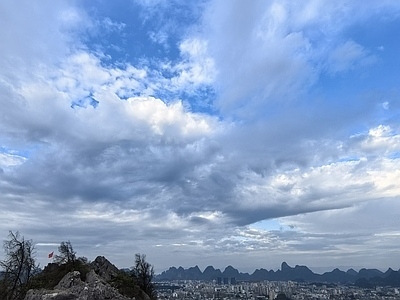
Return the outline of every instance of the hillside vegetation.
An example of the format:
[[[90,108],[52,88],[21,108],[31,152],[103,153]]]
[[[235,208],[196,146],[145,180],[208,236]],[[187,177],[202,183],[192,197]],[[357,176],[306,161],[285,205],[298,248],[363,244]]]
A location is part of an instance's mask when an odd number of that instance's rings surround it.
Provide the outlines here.
[[[152,281],[154,277],[154,269],[146,260],[146,256],[141,254],[135,254],[135,265],[128,271],[120,270],[103,256],[98,256],[93,262],[89,262],[87,258],[77,256],[70,241],[61,243],[58,249],[59,253],[53,257],[53,262],[48,264],[42,271],[36,264],[33,240],[27,240],[18,233],[10,232],[8,240],[4,242],[5,259],[0,262],[1,273],[0,278],[0,300],[37,300],[44,299],[49,295],[58,294],[61,300],[84,295],[85,299],[94,299],[98,300],[107,299],[128,299],[153,300],[157,298],[154,286]]]

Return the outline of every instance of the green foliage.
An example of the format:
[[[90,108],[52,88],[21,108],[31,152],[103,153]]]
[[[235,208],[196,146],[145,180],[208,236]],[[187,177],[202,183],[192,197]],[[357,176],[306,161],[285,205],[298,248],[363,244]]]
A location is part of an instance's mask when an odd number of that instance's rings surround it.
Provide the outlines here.
[[[72,271],[79,271],[81,275],[81,280],[85,281],[87,273],[91,270],[89,264],[81,261],[79,259],[74,262],[65,263],[60,265],[55,263],[50,264],[39,274],[32,278],[30,285],[30,288],[37,289],[53,289],[60,281],[66,274]]]
[[[132,297],[139,298],[140,293],[140,289],[137,284],[136,279],[128,274],[128,273],[121,271],[118,275],[111,280],[110,284],[114,287],[123,295],[127,297],[134,298]]]
[[[20,237],[19,233],[10,232],[9,240],[4,242],[5,259],[0,262],[0,266],[3,270],[0,274],[0,300],[23,300],[28,289],[44,289],[51,290],[58,284],[65,275],[72,271],[80,271],[81,280],[85,282],[88,272],[92,269],[86,257],[77,257],[70,241],[61,243],[59,249],[59,255],[56,255],[53,263],[48,264],[42,272],[37,272],[38,268],[35,264],[35,255],[33,242]],[[135,254],[135,265],[129,273],[120,271],[109,283],[119,291],[119,293],[127,297],[139,299],[146,299],[147,295],[152,299],[157,299],[154,285],[152,281],[154,277],[154,271],[153,266],[146,262],[146,255]]]
[[[0,262],[0,266],[3,271],[3,277],[0,283],[0,299],[9,300],[16,300],[23,299],[29,287],[30,281],[37,267],[35,264],[35,251],[32,240],[25,240],[18,232],[14,233],[10,230],[9,235],[9,240],[5,241],[3,246],[5,253],[5,259]]]
[[[135,264],[132,268],[132,276],[136,279],[137,283],[142,290],[152,299],[157,299],[157,296],[154,284],[152,281],[154,277],[154,270],[153,266],[146,261],[146,256],[139,253],[135,255]]]
[[[53,289],[66,274],[73,271],[79,271],[82,282],[86,279],[86,275],[90,270],[88,259],[85,257],[80,257],[76,258],[76,254],[70,241],[66,242],[61,242],[61,243],[58,249],[59,251],[59,255],[56,255],[54,259],[54,263],[48,265],[41,273],[34,277],[31,283],[31,288],[38,289],[44,288],[45,289]]]
[[[55,263],[62,264],[72,263],[76,261],[76,253],[74,250],[70,241],[65,242],[63,241],[58,248],[59,254],[55,256],[54,261]]]

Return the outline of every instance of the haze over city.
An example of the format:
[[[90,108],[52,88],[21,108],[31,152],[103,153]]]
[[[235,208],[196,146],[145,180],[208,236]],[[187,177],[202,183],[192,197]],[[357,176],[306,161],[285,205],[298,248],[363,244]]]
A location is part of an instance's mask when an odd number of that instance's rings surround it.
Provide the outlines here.
[[[49,262],[48,255],[64,241],[71,241],[78,256],[85,256],[91,260],[101,254],[121,268],[133,266],[135,253],[144,253],[158,274],[171,266],[224,268],[230,264],[242,272],[252,272],[257,268],[278,269],[284,260],[290,265],[306,265],[316,271],[353,268],[400,269],[400,121],[400,40],[400,1],[330,1],[315,0],[293,1],[182,1],[178,0],[96,1],[37,1],[19,0],[0,3],[0,237],[4,241],[11,229],[34,241],[37,259],[43,267]]]

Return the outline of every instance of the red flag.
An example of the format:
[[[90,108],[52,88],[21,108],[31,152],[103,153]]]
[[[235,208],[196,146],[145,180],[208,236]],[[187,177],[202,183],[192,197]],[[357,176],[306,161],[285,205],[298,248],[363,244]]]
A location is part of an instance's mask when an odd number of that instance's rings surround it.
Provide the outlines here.
[[[52,252],[48,255],[48,258],[52,258],[54,253],[54,251]]]

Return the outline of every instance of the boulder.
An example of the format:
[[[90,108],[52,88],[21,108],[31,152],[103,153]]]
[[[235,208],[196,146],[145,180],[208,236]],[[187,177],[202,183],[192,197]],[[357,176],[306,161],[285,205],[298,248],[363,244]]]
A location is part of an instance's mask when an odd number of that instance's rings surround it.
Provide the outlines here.
[[[80,286],[84,285],[84,283],[80,278],[80,272],[78,271],[72,271],[74,272],[70,272],[64,276],[60,282],[53,288],[56,290],[63,290],[68,289],[74,286]]]

